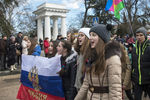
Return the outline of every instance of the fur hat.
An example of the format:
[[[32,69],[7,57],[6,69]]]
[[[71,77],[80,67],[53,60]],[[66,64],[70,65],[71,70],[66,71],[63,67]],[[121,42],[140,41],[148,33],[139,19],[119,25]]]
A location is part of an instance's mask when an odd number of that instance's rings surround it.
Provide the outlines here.
[[[136,32],[137,33],[143,33],[146,38],[147,36],[147,30],[143,27],[141,27],[137,29]]]
[[[90,37],[89,34],[90,28],[81,28],[78,33],[81,32],[85,34],[88,38]]]
[[[101,24],[97,24],[91,28],[90,31],[90,32],[94,32],[95,33],[106,43],[110,40],[110,36],[111,34],[110,30],[112,29],[112,25],[108,24],[108,25]]]

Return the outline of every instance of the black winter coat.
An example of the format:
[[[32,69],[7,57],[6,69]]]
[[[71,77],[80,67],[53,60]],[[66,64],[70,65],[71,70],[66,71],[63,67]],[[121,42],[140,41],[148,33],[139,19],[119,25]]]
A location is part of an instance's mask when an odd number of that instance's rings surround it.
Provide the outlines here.
[[[16,41],[16,42],[18,45],[17,44],[17,49],[21,51],[22,53],[22,37],[17,36]]]
[[[7,41],[6,40],[0,39],[0,54],[6,54],[7,52]]]
[[[16,63],[16,47],[15,43],[10,42],[10,44],[8,46],[8,66],[13,65]]]
[[[137,84],[142,85],[146,84],[150,84],[150,41],[148,40],[147,40],[142,44],[141,45],[136,42],[136,47],[133,48],[132,55],[132,72],[131,77],[132,75],[132,81],[136,83]]]
[[[63,87],[65,98],[65,100],[74,100],[75,96],[76,96],[77,92],[76,88],[74,87],[76,75],[77,66],[76,68],[77,64],[77,61],[76,63],[77,59],[77,55],[78,54],[74,53],[72,54],[65,59],[65,63],[62,63],[62,71],[63,71],[60,76],[62,77]],[[61,62],[64,62],[64,60],[61,56]]]

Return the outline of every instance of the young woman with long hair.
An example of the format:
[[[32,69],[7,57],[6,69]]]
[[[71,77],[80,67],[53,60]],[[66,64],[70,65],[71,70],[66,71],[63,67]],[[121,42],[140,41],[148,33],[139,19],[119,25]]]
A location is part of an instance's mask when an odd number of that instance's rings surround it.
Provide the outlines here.
[[[75,37],[73,33],[70,32],[72,31],[68,31],[67,34],[67,41],[69,41],[73,46],[74,44]]]
[[[48,49],[48,58],[54,57],[55,56],[57,52],[57,48],[58,42],[56,41],[50,41],[50,45]]]
[[[83,65],[83,54],[88,46],[89,44],[89,32],[90,28],[81,28],[78,33],[77,41],[74,48],[76,49],[74,50],[78,53],[77,62],[77,70],[76,77],[75,86],[77,90],[79,90],[83,82],[85,71],[85,67]]]
[[[75,51],[74,53],[72,50],[72,46],[71,43],[65,40],[61,40],[58,45],[57,48],[57,53],[61,55],[62,55],[61,58],[61,68],[60,72],[57,73],[62,77],[63,88],[65,97],[65,100],[74,100],[74,96],[75,97],[77,92],[76,91],[75,87],[74,86],[76,74],[76,59],[77,55]]]
[[[124,45],[122,44],[120,44],[121,50],[121,55],[122,53],[121,58],[122,72],[122,87],[125,92],[127,97],[128,97],[129,100],[134,100],[131,92],[132,87],[131,80],[131,63],[126,49]],[[124,99],[124,94],[123,97]]]
[[[41,55],[41,48],[37,41],[38,40],[34,38],[30,40],[31,42],[31,46],[30,46],[28,54],[30,55],[39,56]]]
[[[86,68],[86,71],[84,81],[82,86],[75,99],[76,100],[120,100],[122,99],[122,95],[121,76],[121,65],[120,54],[121,56],[120,46],[119,44],[117,45],[118,51],[115,50],[114,52],[110,53],[111,49],[112,48],[107,49],[106,43],[110,40],[110,31],[112,27],[109,25],[97,24],[90,29],[90,44],[86,51],[84,55],[84,64]]]

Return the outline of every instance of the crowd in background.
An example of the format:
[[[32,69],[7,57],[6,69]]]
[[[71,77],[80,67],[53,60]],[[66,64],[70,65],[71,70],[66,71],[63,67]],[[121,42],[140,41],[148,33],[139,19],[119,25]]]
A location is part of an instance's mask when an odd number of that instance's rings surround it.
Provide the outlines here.
[[[24,54],[35,55],[40,56],[41,52],[41,48],[38,43],[36,37],[34,37],[31,39],[30,40],[28,36],[22,36],[24,35],[20,32],[19,32],[16,37],[12,35],[13,36],[8,37],[5,35],[2,36],[2,39],[0,39],[0,69],[1,71],[5,70],[9,70],[12,71],[18,69],[16,68],[20,68],[21,64],[21,55]]]
[[[143,92],[145,96],[150,96],[150,66],[149,68],[150,62],[150,43],[147,37],[147,30],[143,27],[139,28],[135,33],[135,38],[132,34],[122,37],[115,35],[111,35],[112,25],[107,25],[99,24],[89,28],[81,28],[78,32],[78,36],[76,37],[70,32],[67,33],[67,37],[65,39],[59,34],[56,40],[51,40],[47,37],[43,40],[39,38],[39,44],[36,37],[30,40],[28,36],[22,36],[22,32],[18,33],[17,37],[12,36],[7,39],[7,36],[3,35],[0,41],[0,59],[1,63],[0,70],[4,70],[8,68],[12,71],[16,69],[16,65],[21,65],[21,54],[40,56],[42,48],[46,57],[50,58],[56,56],[61,55],[61,70],[57,74],[62,78],[64,94],[66,100],[121,100],[125,98],[123,92],[124,90],[129,100],[141,100],[142,94]]]

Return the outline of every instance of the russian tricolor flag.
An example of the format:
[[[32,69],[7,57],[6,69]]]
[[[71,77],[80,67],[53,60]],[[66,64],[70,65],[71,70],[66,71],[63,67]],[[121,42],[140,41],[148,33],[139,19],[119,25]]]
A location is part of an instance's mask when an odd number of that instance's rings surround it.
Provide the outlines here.
[[[18,92],[17,99],[24,100],[65,100],[64,95],[64,93],[62,87],[62,81],[60,77],[58,76],[57,72],[60,71],[61,67],[60,56],[57,56],[49,59],[44,57],[35,56],[27,55],[22,55],[22,62],[21,79],[21,85]]]

